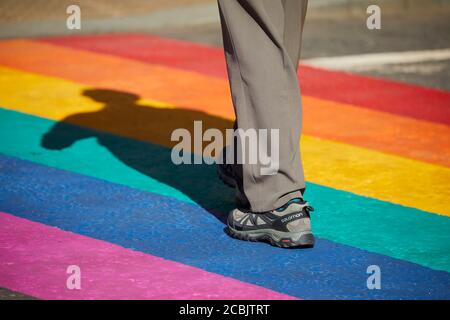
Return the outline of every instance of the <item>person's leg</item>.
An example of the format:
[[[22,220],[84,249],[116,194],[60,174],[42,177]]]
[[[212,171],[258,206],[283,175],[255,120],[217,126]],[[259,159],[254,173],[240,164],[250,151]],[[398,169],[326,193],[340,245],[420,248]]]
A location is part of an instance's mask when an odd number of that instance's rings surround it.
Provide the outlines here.
[[[297,67],[300,51],[301,34],[306,10],[306,0],[218,0],[222,27],[224,46],[233,103],[237,120],[237,127],[244,130],[251,129],[279,129],[279,169],[275,175],[261,175],[261,165],[244,163],[241,167],[241,198],[248,200],[249,209],[253,212],[266,212],[284,206],[289,200],[302,197],[301,191],[305,186],[299,146],[301,127],[301,100],[297,75]]]
[[[284,35],[284,43],[287,51],[291,59],[295,66],[299,66],[298,65],[300,58],[302,38],[304,24],[307,10],[308,0],[282,0],[283,5],[285,14]]]

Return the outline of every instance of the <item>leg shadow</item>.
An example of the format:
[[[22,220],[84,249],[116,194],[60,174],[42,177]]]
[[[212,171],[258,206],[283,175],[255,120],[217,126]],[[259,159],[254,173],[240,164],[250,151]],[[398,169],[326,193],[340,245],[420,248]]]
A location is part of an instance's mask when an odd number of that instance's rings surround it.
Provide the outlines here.
[[[42,137],[41,144],[45,148],[53,150],[62,150],[82,139],[94,137],[124,164],[144,174],[181,191],[224,223],[226,217],[226,213],[233,207],[235,191],[222,184],[216,176],[216,170],[215,165],[198,164],[188,164],[174,165],[171,159],[171,149],[177,142],[170,142],[171,133],[178,128],[184,128],[190,131],[193,138],[193,120],[202,120],[203,130],[215,127],[224,133],[225,129],[234,127],[232,121],[197,111],[182,109],[173,109],[139,104],[139,96],[125,92],[101,89],[84,90],[83,95],[103,104],[103,108],[99,111],[74,114],[69,116],[57,123]],[[122,137],[134,137],[132,139]]]

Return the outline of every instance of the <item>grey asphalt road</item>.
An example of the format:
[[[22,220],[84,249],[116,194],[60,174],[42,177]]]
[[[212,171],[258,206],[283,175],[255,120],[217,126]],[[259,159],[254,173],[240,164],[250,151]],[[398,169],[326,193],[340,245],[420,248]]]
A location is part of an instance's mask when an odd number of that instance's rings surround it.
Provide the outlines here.
[[[7,289],[1,288],[0,289],[0,300],[34,300],[35,298],[19,293]]]
[[[302,55],[302,59],[355,55],[370,53],[399,52],[450,48],[450,1],[437,1],[433,6],[433,1],[429,1],[429,5],[423,6],[427,2],[423,1],[421,5],[406,7],[401,6],[384,8],[381,3],[381,30],[369,30],[366,26],[366,20],[368,16],[366,12],[367,1],[354,2],[351,6],[310,6],[305,25]],[[367,70],[347,70],[352,72],[426,86],[444,90],[450,90],[450,59],[438,61],[424,61],[413,63],[389,64],[376,66]],[[173,28],[155,29],[151,33],[167,37],[207,44],[218,47],[222,45],[220,26],[215,22],[180,28]]]

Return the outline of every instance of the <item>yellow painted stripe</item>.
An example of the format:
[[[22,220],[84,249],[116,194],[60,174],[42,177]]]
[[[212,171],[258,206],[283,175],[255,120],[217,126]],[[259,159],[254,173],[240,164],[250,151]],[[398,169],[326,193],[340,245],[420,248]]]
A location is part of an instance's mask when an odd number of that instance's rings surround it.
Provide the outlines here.
[[[302,139],[302,150],[306,177],[308,181],[342,190],[436,213],[450,216],[450,169],[442,166],[426,163],[363,148],[305,135]],[[0,68],[0,105],[10,109],[55,120],[62,120],[150,142],[166,145],[170,145],[169,136],[170,130],[188,123],[193,119],[202,119],[204,113],[196,111],[191,115],[186,116],[187,110],[173,109],[162,113],[166,104],[148,100],[139,100],[139,107],[100,113],[104,106],[103,101],[94,101],[83,93],[90,88],[61,79],[22,72],[7,68]],[[224,128],[230,125],[230,120],[209,117],[204,119],[210,122],[203,127],[213,127]],[[141,112],[157,112],[159,109],[161,113],[155,113],[155,122],[150,125],[139,121]],[[184,120],[176,121],[172,128],[168,129],[164,126],[181,116],[185,116]],[[124,99],[121,103],[125,107],[129,102]],[[158,117],[162,115],[169,118],[163,121]]]

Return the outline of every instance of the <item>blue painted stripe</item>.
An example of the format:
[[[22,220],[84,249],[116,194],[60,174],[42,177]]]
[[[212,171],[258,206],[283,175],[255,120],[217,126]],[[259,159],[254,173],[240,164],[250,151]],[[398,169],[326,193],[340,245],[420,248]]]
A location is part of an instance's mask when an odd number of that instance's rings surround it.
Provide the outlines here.
[[[0,210],[69,231],[108,241],[129,248],[152,254],[259,285],[281,292],[303,298],[384,299],[450,299],[450,273],[432,270],[425,267],[321,239],[315,248],[310,250],[283,250],[261,243],[250,243],[232,239],[223,233],[224,224],[213,215],[196,205],[70,172],[44,166],[6,156],[0,156]],[[369,265],[379,265],[382,273],[382,290],[368,290],[366,286],[366,270]]]

